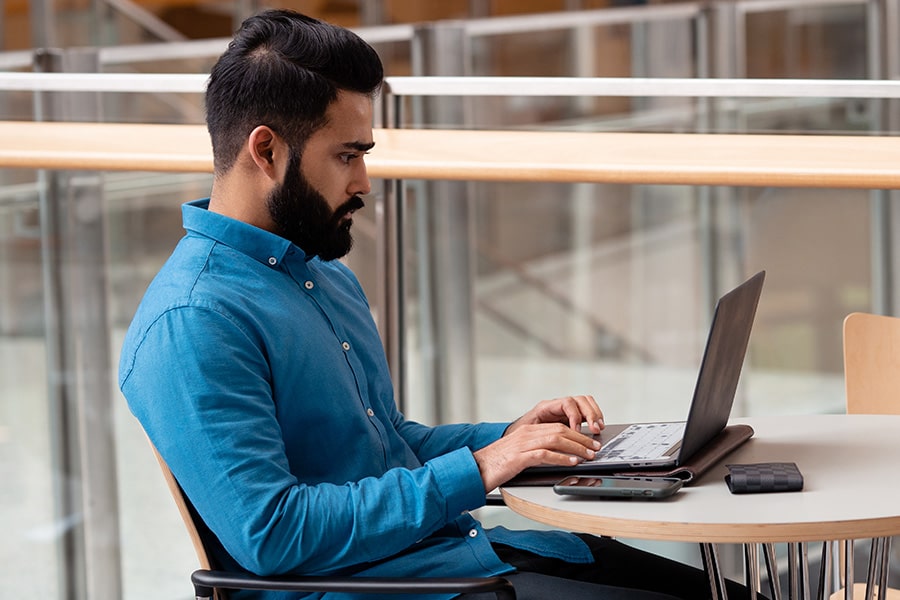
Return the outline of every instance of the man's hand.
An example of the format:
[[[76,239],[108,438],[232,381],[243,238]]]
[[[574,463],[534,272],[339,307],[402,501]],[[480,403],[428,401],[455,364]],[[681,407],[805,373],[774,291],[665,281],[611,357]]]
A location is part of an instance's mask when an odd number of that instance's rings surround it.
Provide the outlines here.
[[[540,402],[534,408],[511,424],[505,435],[511,433],[518,427],[525,424],[550,423],[560,423],[567,424],[572,430],[580,431],[581,423],[586,423],[592,433],[599,434],[604,426],[603,414],[593,397],[588,395],[568,396]]]
[[[601,443],[580,432],[582,423],[586,422],[593,433],[600,433],[604,425],[602,412],[591,396],[576,396],[544,401],[510,425],[500,439],[474,453],[487,492],[504,483],[528,467],[542,465],[570,466],[593,458]]]

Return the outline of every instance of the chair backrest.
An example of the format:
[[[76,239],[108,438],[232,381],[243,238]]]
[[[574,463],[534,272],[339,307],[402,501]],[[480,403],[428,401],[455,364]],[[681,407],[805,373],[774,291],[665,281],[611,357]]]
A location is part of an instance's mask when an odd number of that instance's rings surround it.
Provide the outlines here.
[[[193,545],[201,569],[212,570],[213,567],[186,499],[180,486],[166,463],[154,445],[150,442],[151,448],[158,462],[167,485]],[[215,588],[213,600],[227,600],[224,591]]]
[[[159,465],[163,476],[192,543],[201,569],[212,570],[213,567],[186,499],[180,486],[166,463],[154,445],[147,439]],[[215,588],[213,600],[225,600],[226,596],[223,591]]]
[[[864,313],[852,313],[845,318],[843,328],[844,367],[847,409],[847,413],[876,414],[900,414],[900,318]]]

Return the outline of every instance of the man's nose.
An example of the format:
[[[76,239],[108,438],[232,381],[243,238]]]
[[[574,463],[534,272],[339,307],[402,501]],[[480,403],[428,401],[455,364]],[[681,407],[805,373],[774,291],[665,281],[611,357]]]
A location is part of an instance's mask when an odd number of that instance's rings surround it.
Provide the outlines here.
[[[352,182],[352,189],[350,191],[351,195],[366,195],[371,193],[371,183],[368,176],[366,166],[364,160],[361,160],[359,170]]]

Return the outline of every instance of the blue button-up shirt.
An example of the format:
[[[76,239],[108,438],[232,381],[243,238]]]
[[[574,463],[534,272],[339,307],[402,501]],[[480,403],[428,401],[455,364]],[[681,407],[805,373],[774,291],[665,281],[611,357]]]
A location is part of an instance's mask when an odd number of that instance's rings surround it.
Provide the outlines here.
[[[368,576],[481,576],[509,572],[512,568],[500,561],[490,545],[495,541],[575,562],[591,562],[590,552],[578,538],[567,533],[485,529],[466,512],[485,504],[483,484],[472,452],[498,439],[508,424],[422,425],[405,419],[397,409],[383,349],[364,294],[353,273],[339,262],[308,258],[298,247],[276,235],[208,210],[208,198],[183,206],[185,235],[146,292],[127,334],[121,356],[119,384],[130,406],[214,537],[207,540],[215,559],[226,568],[238,568],[259,574],[358,574]],[[236,597],[284,597],[256,592]]]

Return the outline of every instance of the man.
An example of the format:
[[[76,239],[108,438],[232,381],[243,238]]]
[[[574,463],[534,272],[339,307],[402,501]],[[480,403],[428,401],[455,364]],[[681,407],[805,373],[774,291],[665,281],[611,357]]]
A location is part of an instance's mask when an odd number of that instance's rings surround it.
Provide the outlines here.
[[[354,275],[337,260],[350,250],[352,217],[370,188],[363,157],[372,147],[372,100],[383,80],[382,66],[374,50],[350,32],[288,11],[269,11],[248,19],[211,72],[207,93],[207,122],[213,144],[215,176],[210,198],[183,206],[185,235],[147,291],[127,335],[121,356],[120,386],[130,406],[214,537],[211,554],[223,567],[263,574],[341,574],[444,577],[510,574],[520,599],[562,594],[567,598],[703,598],[709,590],[702,572],[604,539],[553,532],[486,530],[467,512],[485,504],[485,494],[529,466],[541,464],[571,464],[592,457],[599,444],[579,431],[585,422],[595,434],[603,427],[603,414],[591,396],[572,396],[542,402],[512,424],[445,425],[429,427],[406,420],[397,410],[383,350],[365,297]],[[269,598],[277,595],[245,592],[233,598]]]

